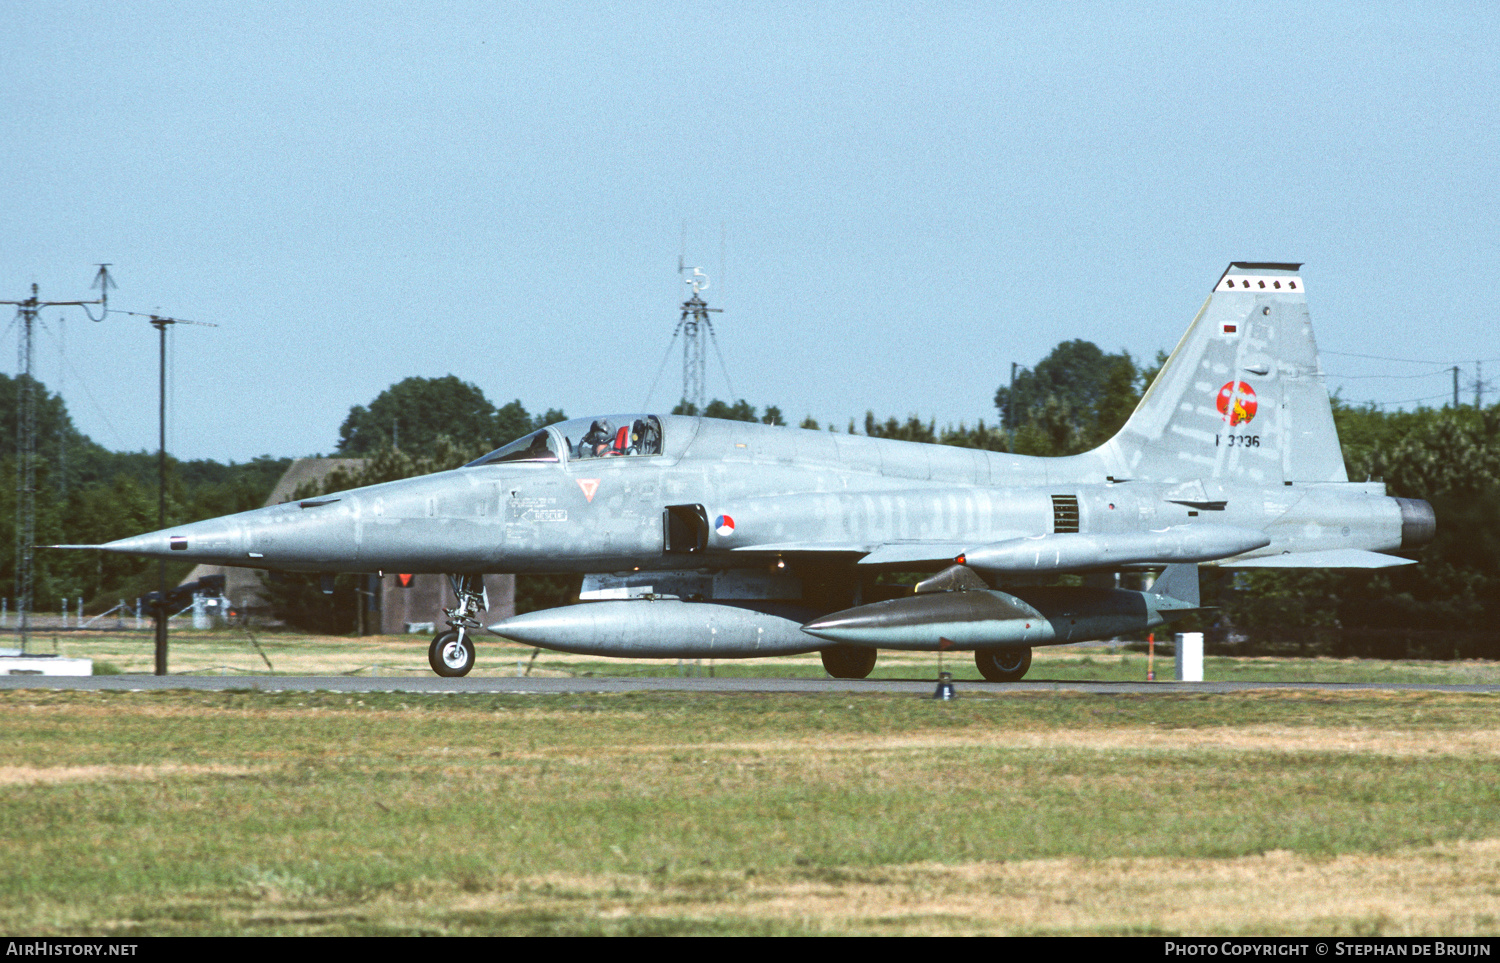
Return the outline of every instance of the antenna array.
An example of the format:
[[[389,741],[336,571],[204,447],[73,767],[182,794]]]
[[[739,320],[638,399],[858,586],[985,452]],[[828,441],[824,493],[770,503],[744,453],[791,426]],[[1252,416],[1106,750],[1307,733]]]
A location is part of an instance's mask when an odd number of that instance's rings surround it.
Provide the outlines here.
[[[722,309],[709,308],[700,293],[709,287],[709,278],[697,267],[691,267],[691,275],[684,278],[684,283],[691,286],[692,296],[682,303],[678,330],[683,338],[683,377],[682,400],[692,407],[694,413],[701,414],[706,406],[706,347],[704,335],[716,337],[709,313],[722,313]],[[690,270],[679,264],[679,274]]]
[[[30,617],[34,602],[34,553],[36,538],[36,468],[38,391],[33,372],[33,331],[40,310],[47,307],[82,306],[100,304],[106,314],[108,289],[115,286],[108,272],[109,264],[100,264],[92,286],[100,290],[100,298],[88,301],[41,301],[37,284],[31,284],[31,298],[19,301],[0,301],[0,305],[16,305],[18,318],[17,377],[16,555],[17,634],[20,650],[25,653],[29,639]]]
[[[709,307],[700,294],[709,287],[709,279],[699,267],[686,267],[680,256],[678,271],[680,275],[692,272],[682,280],[692,288],[692,295],[681,304],[681,315],[661,364],[648,392],[643,407],[648,407],[678,337],[683,337],[683,376],[681,402],[683,413],[702,415],[707,404],[705,332],[713,344],[732,399],[736,394],[717,339],[709,313],[722,313],[723,309]]]

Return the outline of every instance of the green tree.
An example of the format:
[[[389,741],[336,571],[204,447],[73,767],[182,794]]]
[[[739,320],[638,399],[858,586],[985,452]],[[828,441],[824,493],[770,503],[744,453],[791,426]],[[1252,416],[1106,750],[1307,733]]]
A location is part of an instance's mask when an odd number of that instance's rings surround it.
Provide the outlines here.
[[[1066,455],[1096,447],[1118,431],[1138,403],[1142,391],[1143,377],[1128,352],[1108,355],[1090,341],[1074,340],[1060,343],[1033,368],[1019,370],[1012,385],[1003,385],[996,391],[995,402],[1003,426],[1017,432],[1015,450],[1022,454],[1047,455]]]
[[[434,444],[440,434],[492,448],[504,443],[500,432],[512,429],[510,405],[504,423],[497,420],[497,411],[477,386],[450,375],[440,378],[409,377],[384,390],[367,406],[353,406],[341,427],[337,453],[346,457],[369,456],[381,448],[392,447],[420,452]]]
[[[701,414],[705,417],[748,422],[757,422],[774,425],[785,425],[782,410],[776,406],[767,406],[762,414],[758,413],[756,408],[743,398],[731,405],[717,398],[706,404]],[[684,399],[672,409],[671,414],[676,415],[694,416],[700,414],[695,404]]]
[[[951,425],[944,428],[938,438],[938,443],[947,445],[1001,452],[1011,451],[1009,439],[1004,431],[990,427],[981,419],[972,430],[961,422],[956,428]]]
[[[916,414],[909,415],[905,422],[901,422],[892,416],[882,423],[877,420],[872,411],[867,411],[864,424],[865,434],[870,437],[888,438],[929,444],[936,443],[938,439],[934,420],[924,423]]]
[[[1222,602],[1225,616],[1254,651],[1397,658],[1500,658],[1500,636],[1492,629],[1500,615],[1500,407],[1479,411],[1470,408],[1384,412],[1372,407],[1334,406],[1350,478],[1384,480],[1390,495],[1425,499],[1432,505],[1438,521],[1435,541],[1417,553],[1417,565],[1373,571],[1240,572]]]
[[[1420,413],[1420,422],[1371,454],[1372,475],[1383,477],[1391,494],[1422,498],[1430,502],[1438,520],[1435,541],[1421,552],[1421,564],[1392,575],[1391,588],[1359,607],[1360,622],[1369,626],[1399,624],[1451,631],[1483,629],[1491,639],[1487,658],[1500,657],[1500,635],[1492,630],[1500,613],[1500,406],[1482,410],[1460,408]]]
[[[159,460],[155,452],[110,452],[76,430],[62,399],[37,381],[34,387],[37,410],[36,543],[94,544],[158,528]],[[54,610],[60,598],[84,597],[90,611],[97,611],[155,588],[156,563],[151,560],[102,553],[38,549],[33,555],[34,606],[39,610]],[[168,524],[196,520],[259,507],[291,460],[263,457],[242,465],[167,459],[166,511]],[[16,470],[18,379],[0,374],[0,595],[13,597],[15,589]],[[190,564],[169,564],[169,578],[187,574]]]

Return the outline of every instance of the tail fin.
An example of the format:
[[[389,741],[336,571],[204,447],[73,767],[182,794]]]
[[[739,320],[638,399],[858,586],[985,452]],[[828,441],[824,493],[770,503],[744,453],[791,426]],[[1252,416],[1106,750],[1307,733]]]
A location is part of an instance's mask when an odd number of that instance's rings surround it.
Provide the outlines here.
[[[1213,478],[1266,484],[1281,481],[1348,481],[1310,323],[1299,264],[1233,262],[1224,272],[1205,304],[1121,431],[1099,451],[1122,477],[1171,482]]]

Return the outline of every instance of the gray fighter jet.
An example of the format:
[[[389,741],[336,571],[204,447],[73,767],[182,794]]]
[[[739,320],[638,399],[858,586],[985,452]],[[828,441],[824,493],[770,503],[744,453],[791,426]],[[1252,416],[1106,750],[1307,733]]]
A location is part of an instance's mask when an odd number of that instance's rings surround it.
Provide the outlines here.
[[[583,573],[582,604],[520,615],[487,627],[499,636],[561,651],[636,658],[739,658],[819,651],[829,674],[849,679],[869,675],[878,649],[971,650],[984,677],[998,682],[1024,676],[1033,647],[1150,628],[1198,608],[1197,567],[1375,568],[1411,562],[1385,553],[1417,547],[1432,539],[1436,520],[1427,502],[1387,496],[1383,484],[1348,482],[1309,320],[1299,264],[1235,263],[1226,270],[1161,372],[1119,434],[1095,450],[1069,457],[1041,458],[729,421],[639,413],[568,421],[534,432],[460,469],[303,500],[110,542],[102,550],[280,571],[446,573],[456,594],[447,629],[432,641],[429,660],[438,675],[465,675],[473,666],[486,573]],[[1037,585],[1042,576],[1164,569],[1150,591]],[[938,573],[912,589],[877,585],[875,575],[889,570]]]

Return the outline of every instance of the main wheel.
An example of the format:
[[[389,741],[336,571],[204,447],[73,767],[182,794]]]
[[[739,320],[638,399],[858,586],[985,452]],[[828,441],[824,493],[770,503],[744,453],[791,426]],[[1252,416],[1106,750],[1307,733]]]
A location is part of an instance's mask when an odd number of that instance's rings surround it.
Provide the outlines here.
[[[1032,653],[1030,647],[1017,648],[975,649],[975,662],[982,676],[989,682],[1016,682],[1023,678],[1031,665]]]
[[[448,630],[437,635],[429,647],[429,663],[436,674],[443,677],[461,677],[467,675],[474,665],[476,652],[473,640],[466,633],[462,635],[456,630]]]
[[[833,678],[846,679],[862,679],[867,677],[876,665],[877,649],[841,645],[819,651],[826,672]]]

